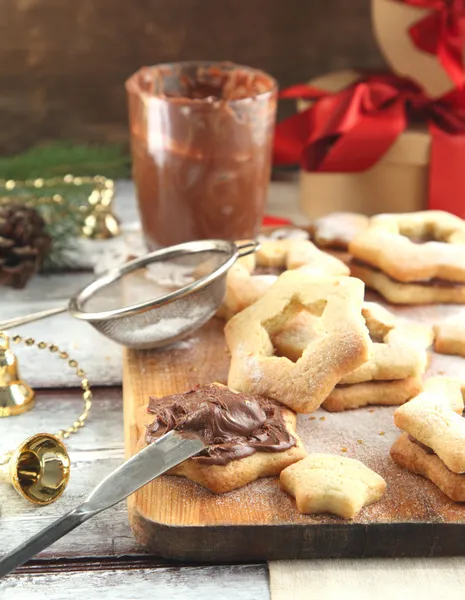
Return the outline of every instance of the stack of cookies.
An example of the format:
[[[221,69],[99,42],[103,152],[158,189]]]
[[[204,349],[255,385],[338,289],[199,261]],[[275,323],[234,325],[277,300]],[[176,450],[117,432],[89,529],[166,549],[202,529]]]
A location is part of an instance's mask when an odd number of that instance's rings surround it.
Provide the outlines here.
[[[275,399],[301,413],[310,413],[318,408],[341,379],[365,363],[372,355],[372,345],[362,312],[364,285],[358,278],[318,276],[297,269],[285,271],[262,297],[228,321],[224,331],[231,358],[228,380],[229,387],[245,392],[258,394]],[[293,320],[308,316],[312,329],[305,324],[298,331],[303,336],[304,349],[296,362],[276,352],[276,338]]]
[[[414,213],[379,215],[370,219],[369,226],[356,235],[349,245],[349,251],[352,257],[350,265],[352,275],[360,279],[390,302],[396,304],[465,303],[465,221],[451,214],[440,211],[425,211]]]
[[[391,312],[374,302],[364,302],[361,312],[372,342],[370,358],[363,364],[343,377],[329,394],[322,405],[327,411],[335,412],[370,405],[400,405],[418,394],[422,388],[422,376],[426,370],[428,359],[427,348],[432,344],[433,338],[432,328],[411,322],[404,322],[396,318]],[[280,354],[294,361],[299,359],[319,324],[317,319],[307,312],[302,312],[286,323],[284,327],[273,336],[273,344]]]
[[[403,432],[391,448],[391,456],[396,463],[410,471],[431,480],[438,488],[452,500],[460,502],[465,502],[465,420],[462,416],[464,405],[459,381],[444,376],[427,379],[424,392],[405,405],[397,409],[394,414],[394,422]]]

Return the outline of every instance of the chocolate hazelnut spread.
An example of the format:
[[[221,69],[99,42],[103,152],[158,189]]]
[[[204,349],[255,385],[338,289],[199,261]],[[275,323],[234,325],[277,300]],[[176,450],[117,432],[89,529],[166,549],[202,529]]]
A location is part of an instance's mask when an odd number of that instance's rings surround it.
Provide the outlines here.
[[[465,286],[465,282],[459,282],[448,280],[441,278],[432,278],[428,280],[420,280],[408,282],[408,283],[416,285],[420,285],[430,287],[455,288]],[[350,261],[362,267],[368,268],[376,272],[381,272],[380,269],[366,262],[359,259],[352,258]],[[397,283],[405,283],[397,280],[386,273],[383,273],[387,278]]]
[[[276,109],[277,85],[273,78],[261,71],[228,63],[200,63],[189,62],[142,68],[127,81],[134,176],[143,228],[149,247],[165,246],[198,239],[215,238],[230,240],[251,238],[256,235],[261,224],[270,174],[272,140]]]
[[[187,435],[199,437],[208,447],[192,459],[204,464],[221,465],[252,455],[257,451],[268,452],[280,452],[295,446],[296,441],[288,431],[278,404],[267,399],[242,393],[233,393],[227,388],[213,385],[198,387],[190,391],[161,398],[150,398],[148,411],[155,415],[155,420],[147,427],[146,440],[150,444],[169,431],[174,429]]]

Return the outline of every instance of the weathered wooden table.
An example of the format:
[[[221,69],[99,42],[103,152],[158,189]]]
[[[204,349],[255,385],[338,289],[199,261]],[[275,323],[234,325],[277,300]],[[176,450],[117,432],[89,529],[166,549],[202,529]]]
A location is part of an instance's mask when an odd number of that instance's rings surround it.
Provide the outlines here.
[[[171,598],[198,599],[210,598],[263,600],[270,597],[270,579],[267,564],[217,565],[174,565],[148,555],[136,543],[129,528],[125,502],[92,519],[59,541],[34,560],[0,582],[0,599],[5,600],[45,597],[49,600],[73,598],[136,599],[150,597],[160,600]],[[81,363],[94,387],[95,397],[92,413],[87,426],[67,441],[72,463],[71,481],[64,496],[53,505],[37,508],[27,503],[9,486],[1,484],[0,556],[79,503],[100,480],[124,460],[121,384],[121,349],[98,334],[88,325],[75,321],[66,314],[17,329],[18,333],[57,344]],[[421,589],[423,599],[435,597],[440,591],[445,598],[459,597],[459,589],[465,582],[465,559],[333,561],[314,561],[282,571],[274,565],[271,571],[271,587],[276,597],[293,599],[315,597],[325,600],[342,597],[363,599],[372,596],[374,581],[380,591],[385,583],[387,593],[377,592],[379,598],[396,597],[397,590],[415,595]],[[77,379],[70,376],[63,363],[46,352],[15,345],[23,378],[37,390],[37,403],[32,411],[19,417],[0,420],[0,452],[15,448],[26,436],[40,431],[53,432],[71,423],[82,407]],[[69,294],[92,279],[92,273],[82,272],[36,277],[23,292],[0,288],[0,319],[59,305],[65,301]],[[303,220],[297,209],[297,189],[294,183],[272,183],[268,213],[287,216],[298,222]],[[125,222],[137,221],[132,187],[128,182],[118,185],[116,209]]]

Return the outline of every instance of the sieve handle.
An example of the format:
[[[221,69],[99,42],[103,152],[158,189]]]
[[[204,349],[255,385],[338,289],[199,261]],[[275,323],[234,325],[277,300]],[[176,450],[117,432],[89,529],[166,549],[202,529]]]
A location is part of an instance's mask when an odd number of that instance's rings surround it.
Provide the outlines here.
[[[253,253],[260,248],[260,243],[254,240],[253,241],[249,241],[241,243],[236,244],[237,252],[237,258],[241,258]]]
[[[68,310],[68,306],[67,306],[49,309],[29,314],[21,317],[17,317],[6,320],[0,322],[0,331],[10,329],[33,322],[58,314],[66,312]]]

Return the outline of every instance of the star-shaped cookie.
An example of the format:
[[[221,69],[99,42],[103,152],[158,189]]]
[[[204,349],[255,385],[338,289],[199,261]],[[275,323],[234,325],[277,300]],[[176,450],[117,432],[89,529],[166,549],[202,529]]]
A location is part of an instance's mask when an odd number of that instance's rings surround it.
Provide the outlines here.
[[[297,508],[303,514],[317,513],[331,513],[350,520],[365,506],[380,500],[386,488],[386,483],[382,477],[357,460],[330,454],[313,454],[281,471],[280,483],[283,490],[295,497]]]
[[[371,355],[371,341],[361,313],[364,290],[363,283],[358,279],[347,277],[317,277],[296,269],[285,271],[265,294],[259,300],[236,315],[227,323],[224,331],[231,358],[228,382],[230,388],[274,399],[298,412],[309,413],[318,408],[341,378],[365,362]],[[310,339],[300,358],[295,363],[283,356],[276,355],[272,340],[275,333],[283,328],[286,322],[302,310],[310,312],[320,320],[314,336]]]

